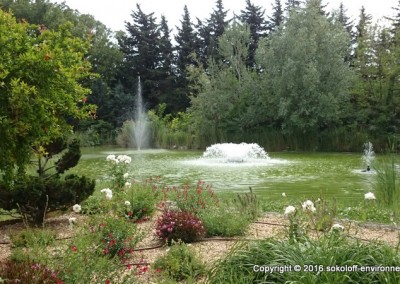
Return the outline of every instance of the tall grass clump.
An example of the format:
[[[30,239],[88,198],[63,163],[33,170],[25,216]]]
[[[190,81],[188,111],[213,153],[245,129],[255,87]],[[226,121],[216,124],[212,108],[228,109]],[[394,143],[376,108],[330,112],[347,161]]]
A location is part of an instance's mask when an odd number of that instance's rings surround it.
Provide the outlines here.
[[[400,262],[399,254],[389,246],[377,243],[364,243],[342,237],[339,232],[333,232],[317,240],[304,238],[296,243],[286,239],[280,240],[275,238],[252,242],[239,243],[228,256],[218,262],[208,276],[209,283],[398,283],[400,277],[399,273],[388,271],[379,272],[373,271],[341,271],[339,267],[372,266],[398,266]],[[261,271],[265,268],[280,267],[280,271]],[[300,265],[302,271],[294,271],[294,265]]]
[[[397,216],[400,212],[400,179],[399,171],[396,164],[396,158],[392,155],[391,155],[375,165],[376,177],[375,187],[377,200],[381,203],[388,206],[392,208],[393,211]]]

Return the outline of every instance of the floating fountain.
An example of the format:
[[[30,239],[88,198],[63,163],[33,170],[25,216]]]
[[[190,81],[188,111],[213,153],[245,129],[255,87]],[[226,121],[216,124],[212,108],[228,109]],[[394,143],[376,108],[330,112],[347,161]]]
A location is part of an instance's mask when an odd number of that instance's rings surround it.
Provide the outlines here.
[[[149,124],[147,114],[145,111],[142,94],[142,88],[141,84],[140,77],[138,77],[138,83],[136,99],[135,106],[134,123],[133,134],[134,140],[137,150],[141,150],[143,148],[147,148],[150,146],[149,142],[150,138],[149,131]]]
[[[231,143],[223,143],[221,144],[215,144],[207,148],[203,154],[203,158],[208,159],[215,159],[227,163],[242,163],[252,161],[259,159],[270,159],[268,155],[264,149],[255,143],[250,144],[244,143],[237,144]]]

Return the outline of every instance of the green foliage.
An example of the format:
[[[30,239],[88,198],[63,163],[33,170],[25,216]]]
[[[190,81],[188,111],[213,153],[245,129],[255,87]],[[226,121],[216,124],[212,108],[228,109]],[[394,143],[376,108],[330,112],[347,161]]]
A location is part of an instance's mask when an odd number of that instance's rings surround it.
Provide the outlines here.
[[[128,120],[123,123],[123,124],[119,130],[117,135],[116,140],[117,145],[128,148],[137,147],[134,143],[135,139],[134,134],[135,122],[132,120]]]
[[[159,258],[154,262],[153,267],[158,272],[172,280],[179,281],[185,280],[188,281],[193,281],[200,276],[204,274],[205,270],[205,267],[203,263],[196,254],[194,250],[190,247],[184,243],[179,241],[180,242],[172,242],[172,245],[166,255]]]
[[[319,7],[315,7],[315,1],[308,1],[305,9],[300,9],[295,13],[291,13],[283,28],[272,34],[269,39],[260,41],[256,57],[264,72],[261,76],[267,90],[261,98],[263,104],[269,106],[269,110],[273,112],[275,118],[287,132],[298,131],[305,131],[317,128],[323,129],[331,125],[337,125],[341,115],[341,110],[348,100],[348,89],[351,83],[352,73],[349,67],[343,59],[347,51],[348,43],[348,35],[340,25],[329,21],[326,17],[320,14]]]
[[[11,242],[14,247],[28,247],[40,246],[44,248],[48,246],[53,244],[56,238],[56,232],[46,229],[26,229],[10,236]]]
[[[83,87],[80,82],[91,75],[89,62],[84,59],[90,42],[73,37],[71,33],[71,24],[60,27],[58,32],[47,30],[41,30],[37,27],[23,23],[17,23],[12,15],[0,11],[0,51],[2,55],[0,62],[2,69],[0,76],[2,80],[0,87],[1,100],[0,105],[0,147],[5,150],[0,153],[0,170],[5,174],[5,178],[9,181],[12,177],[16,166],[19,172],[23,172],[31,157],[33,147],[38,148],[55,140],[72,129],[66,118],[81,119],[93,115],[94,107],[82,102],[89,93],[89,89]]]
[[[396,162],[397,158],[393,155],[390,155],[389,157],[378,162],[373,167],[376,172],[376,178],[375,189],[376,195],[378,202],[387,206],[392,209],[397,216],[400,212],[400,181],[399,170]]]
[[[48,177],[48,178],[29,176],[24,176],[10,185],[4,183],[0,185],[0,207],[6,210],[18,209],[27,221],[37,225],[42,224],[47,212],[67,208],[84,200],[93,193],[95,185],[95,181],[85,177],[81,177],[74,175],[68,175],[62,179],[58,176]]]
[[[218,197],[212,189],[211,185],[207,184],[203,181],[199,180],[194,187],[188,184],[184,185],[181,187],[174,187],[169,190],[169,197],[176,202],[178,208],[183,211],[192,212],[193,214],[197,214],[201,211],[209,209],[218,204]]]
[[[251,220],[254,220],[259,216],[260,212],[260,203],[257,198],[256,194],[254,194],[251,187],[250,188],[249,192],[248,192],[241,194],[237,194],[236,198],[234,200],[237,204],[237,208]]]
[[[168,242],[169,246],[173,240],[176,241],[180,240],[186,243],[190,243],[201,239],[206,235],[206,231],[200,219],[194,215],[190,212],[184,211],[177,211],[167,210],[163,212],[163,215],[158,218],[156,228],[156,235],[161,239]]]
[[[327,271],[328,266],[333,269],[337,266],[398,266],[400,262],[400,257],[394,249],[386,245],[378,243],[364,243],[344,238],[340,235],[332,233],[316,240],[312,239],[306,239],[302,242],[292,242],[288,240],[268,239],[255,242],[243,243],[236,246],[232,253],[218,263],[209,275],[209,283],[226,283],[226,281],[234,281],[229,283],[317,283],[348,283],[350,278],[352,283],[397,283],[399,279],[398,274],[393,272],[363,272],[359,271],[343,272],[335,272]],[[265,265],[270,266],[292,267],[291,271],[268,273],[254,271]],[[293,264],[300,265],[302,269],[298,272],[293,271]],[[304,266],[309,268],[307,272]],[[319,270],[324,267],[324,271]]]
[[[243,211],[236,207],[235,204],[220,202],[219,206],[210,207],[206,210],[202,210],[199,214],[200,219],[202,220],[203,224],[206,229],[208,237],[217,236],[230,237],[243,235],[247,230],[251,220],[247,215],[243,215]]]
[[[129,183],[123,193],[121,193],[120,201],[120,210],[123,216],[136,222],[145,220],[153,214],[156,208],[155,206],[159,199],[161,191],[159,189],[155,184],[149,181],[144,182],[135,182],[132,184]]]

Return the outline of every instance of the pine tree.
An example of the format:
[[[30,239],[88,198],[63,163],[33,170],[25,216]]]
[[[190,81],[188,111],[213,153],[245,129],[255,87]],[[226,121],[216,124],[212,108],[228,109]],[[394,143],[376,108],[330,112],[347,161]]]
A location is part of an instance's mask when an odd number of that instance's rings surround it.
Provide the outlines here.
[[[179,97],[179,102],[175,104],[177,106],[176,111],[184,111],[189,105],[189,98],[187,94],[190,94],[189,87],[187,67],[190,66],[198,66],[195,57],[199,53],[198,46],[198,40],[197,35],[195,31],[193,23],[191,21],[189,12],[187,7],[185,4],[184,9],[184,13],[181,21],[181,27],[177,27],[178,32],[175,38],[176,43],[177,41],[176,52],[176,75],[177,87],[175,91],[177,99]]]
[[[271,17],[269,17],[269,28],[270,32],[276,31],[278,27],[282,24],[284,20],[284,16],[282,7],[281,2],[280,0],[275,0],[275,4],[272,9],[273,11],[273,13]]]
[[[161,91],[159,87],[159,76],[162,63],[160,44],[160,30],[153,13],[145,14],[141,9],[139,4],[137,4],[137,11],[133,11],[131,15],[134,23],[126,22],[126,28],[127,34],[120,35],[118,39],[120,48],[124,55],[124,60],[120,76],[126,91],[134,93],[136,89],[135,85],[137,81],[137,76],[141,77],[143,96],[150,107],[153,107],[159,103],[159,96]]]
[[[348,55],[346,55],[345,60],[347,62],[351,65],[354,58],[354,46],[356,42],[354,30],[353,32],[353,21],[346,15],[347,11],[344,6],[342,2],[341,1],[337,14],[333,15],[336,20],[340,23],[341,23],[348,33],[350,38]]]
[[[187,105],[187,98],[183,95],[175,91],[176,87],[177,87],[175,74],[173,64],[175,60],[173,52],[173,48],[170,39],[170,30],[165,16],[161,17],[160,31],[161,35],[160,40],[160,54],[161,64],[158,76],[158,86],[161,91],[159,99],[159,103],[166,103],[166,110],[168,113],[173,112],[184,111]]]
[[[285,6],[285,10],[288,11],[292,9],[296,9],[300,7],[301,1],[299,0],[286,0]]]
[[[241,15],[239,17],[240,20],[248,25],[250,29],[251,37],[251,41],[249,45],[248,52],[248,57],[246,61],[246,65],[251,68],[255,68],[256,64],[255,63],[255,52],[258,46],[258,42],[260,38],[266,36],[267,26],[266,21],[264,17],[265,10],[263,11],[261,7],[253,4],[250,0],[246,0],[246,9],[241,11]]]
[[[198,40],[193,26],[187,6],[185,4],[183,17],[181,21],[181,28],[177,27],[177,34],[175,37],[177,44],[176,48],[177,56],[177,72],[178,80],[181,80],[181,82],[186,82],[186,66],[190,65],[195,63],[191,55],[197,52],[197,44]]]
[[[219,37],[223,34],[226,27],[230,21],[225,19],[228,11],[224,9],[223,5],[222,0],[216,0],[216,6],[211,14],[209,19],[206,19],[204,24],[202,21],[198,20],[198,25],[196,26],[198,30],[200,41],[200,57],[204,65],[207,66],[207,61],[212,59],[218,62],[221,58],[218,52],[218,41]]]

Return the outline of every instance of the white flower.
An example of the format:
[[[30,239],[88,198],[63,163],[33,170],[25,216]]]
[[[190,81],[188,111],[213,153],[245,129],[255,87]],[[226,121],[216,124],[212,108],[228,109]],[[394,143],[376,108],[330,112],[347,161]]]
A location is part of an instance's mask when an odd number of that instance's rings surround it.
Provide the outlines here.
[[[107,156],[106,159],[108,161],[115,162],[116,160],[116,156],[112,154],[111,154]]]
[[[119,162],[128,164],[131,163],[131,157],[130,157],[126,155],[118,155],[116,159],[119,161]]]
[[[105,188],[100,191],[101,192],[107,194],[112,194],[112,190],[109,188]]]
[[[125,173],[123,176],[125,179],[129,177],[129,173]]]
[[[375,200],[376,198],[374,194],[375,193],[369,192],[365,194],[364,197],[366,200]]]
[[[286,197],[286,193],[284,191],[282,194],[282,197]]]
[[[310,200],[306,200],[308,201],[305,201],[302,205],[303,210],[307,212],[315,212],[316,210],[315,206],[314,208],[314,203]]]
[[[294,213],[295,213],[296,209],[294,206],[289,205],[289,206],[286,207],[284,213],[286,215],[290,215]]]
[[[112,190],[108,188],[104,188],[106,189],[102,189],[101,192],[104,193],[105,193],[106,200],[107,199],[109,200],[112,199]]]
[[[125,201],[125,206],[130,206],[131,203],[129,201]]]
[[[337,223],[336,222],[333,226],[332,224],[331,230],[343,231],[344,230],[344,226],[341,225]]]
[[[132,184],[130,182],[126,182],[125,185],[125,187],[130,188]]]
[[[76,213],[79,213],[81,210],[82,209],[80,205],[78,204],[76,204],[72,206],[72,210]]]

